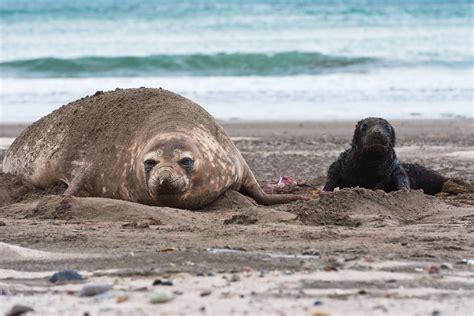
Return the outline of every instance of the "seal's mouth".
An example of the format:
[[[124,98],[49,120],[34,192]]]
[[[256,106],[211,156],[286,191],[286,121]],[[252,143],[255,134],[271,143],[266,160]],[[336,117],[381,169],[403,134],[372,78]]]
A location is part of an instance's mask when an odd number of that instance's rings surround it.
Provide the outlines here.
[[[187,188],[187,182],[185,178],[181,176],[174,174],[170,172],[163,172],[151,177],[148,181],[148,189],[149,195],[156,199],[159,196],[166,196],[177,195],[181,194],[185,192]]]
[[[390,146],[389,140],[385,137],[379,136],[374,136],[370,137],[367,137],[363,147],[365,152],[368,154],[373,155],[378,157],[381,156],[385,155],[389,150]]]

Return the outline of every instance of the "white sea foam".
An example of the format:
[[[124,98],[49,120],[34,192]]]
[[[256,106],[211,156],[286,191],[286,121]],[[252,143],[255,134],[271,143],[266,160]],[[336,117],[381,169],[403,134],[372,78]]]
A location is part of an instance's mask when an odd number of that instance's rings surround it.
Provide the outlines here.
[[[473,108],[472,69],[414,68],[412,69],[390,69],[375,71],[368,73],[343,73],[314,76],[309,75],[274,77],[150,77],[140,78],[134,77],[120,78],[44,78],[40,79],[6,78],[1,79],[0,100],[0,122],[33,121],[62,105],[100,90],[135,87],[162,87],[179,93],[200,104],[218,119],[265,120],[308,120],[331,119],[354,119],[366,116],[381,116],[389,118],[412,118],[473,117]]]

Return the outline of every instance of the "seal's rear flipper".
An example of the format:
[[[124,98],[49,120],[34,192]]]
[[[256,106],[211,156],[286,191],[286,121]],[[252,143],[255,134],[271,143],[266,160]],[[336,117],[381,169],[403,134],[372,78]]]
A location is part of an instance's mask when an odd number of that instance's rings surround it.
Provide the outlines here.
[[[247,170],[246,170],[245,174],[240,191],[243,194],[252,197],[258,204],[267,205],[272,205],[279,204],[288,203],[292,201],[303,200],[309,200],[309,197],[301,195],[287,194],[268,194],[264,192],[257,182],[253,174],[248,166],[246,166]]]

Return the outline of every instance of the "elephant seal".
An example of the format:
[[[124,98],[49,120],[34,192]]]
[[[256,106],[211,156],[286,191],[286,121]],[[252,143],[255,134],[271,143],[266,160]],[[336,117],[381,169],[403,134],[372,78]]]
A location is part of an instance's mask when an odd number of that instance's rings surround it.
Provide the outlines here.
[[[257,203],[267,205],[283,203],[308,198],[290,194],[268,195],[259,186],[252,172],[240,153],[223,129],[210,114],[197,104],[179,95],[162,89],[140,88],[100,92],[65,105],[34,123],[16,139],[4,158],[3,171],[20,176],[37,187],[46,188],[59,183],[68,184],[64,195],[102,197],[125,200],[149,205],[193,209],[200,208],[214,201],[227,190],[236,190],[255,199]]]
[[[389,192],[402,189],[421,189],[427,194],[433,195],[442,191],[443,184],[448,179],[437,173],[418,164],[410,164],[402,163],[398,160],[394,149],[396,137],[394,128],[389,122],[381,118],[365,118],[357,123],[350,148],[339,155],[336,161],[329,167],[327,179],[323,191],[332,191],[337,187],[343,188],[356,186],[374,190],[379,189]]]

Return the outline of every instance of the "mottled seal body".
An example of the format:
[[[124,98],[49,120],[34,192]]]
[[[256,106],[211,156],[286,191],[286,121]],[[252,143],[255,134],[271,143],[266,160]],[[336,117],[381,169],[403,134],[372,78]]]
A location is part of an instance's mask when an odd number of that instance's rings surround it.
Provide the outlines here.
[[[166,90],[141,88],[111,91],[80,99],[62,107],[34,123],[15,140],[5,157],[3,164],[3,171],[21,176],[36,186],[46,188],[61,182],[68,185],[65,195],[104,197],[138,202],[143,204],[193,209],[199,208],[213,201],[224,192],[230,189],[239,191],[254,198],[259,204],[277,204],[305,198],[297,195],[269,195],[263,192],[242,156],[220,125],[200,106],[185,98]]]
[[[427,194],[433,195],[441,191],[446,178],[436,172],[417,164],[403,164],[398,160],[394,149],[396,138],[394,128],[386,120],[379,118],[367,118],[358,122],[355,129],[350,149],[343,152],[329,168],[324,191],[332,191],[337,187],[343,188],[348,187],[361,187],[369,189],[379,189],[389,192],[402,189],[421,189]]]

